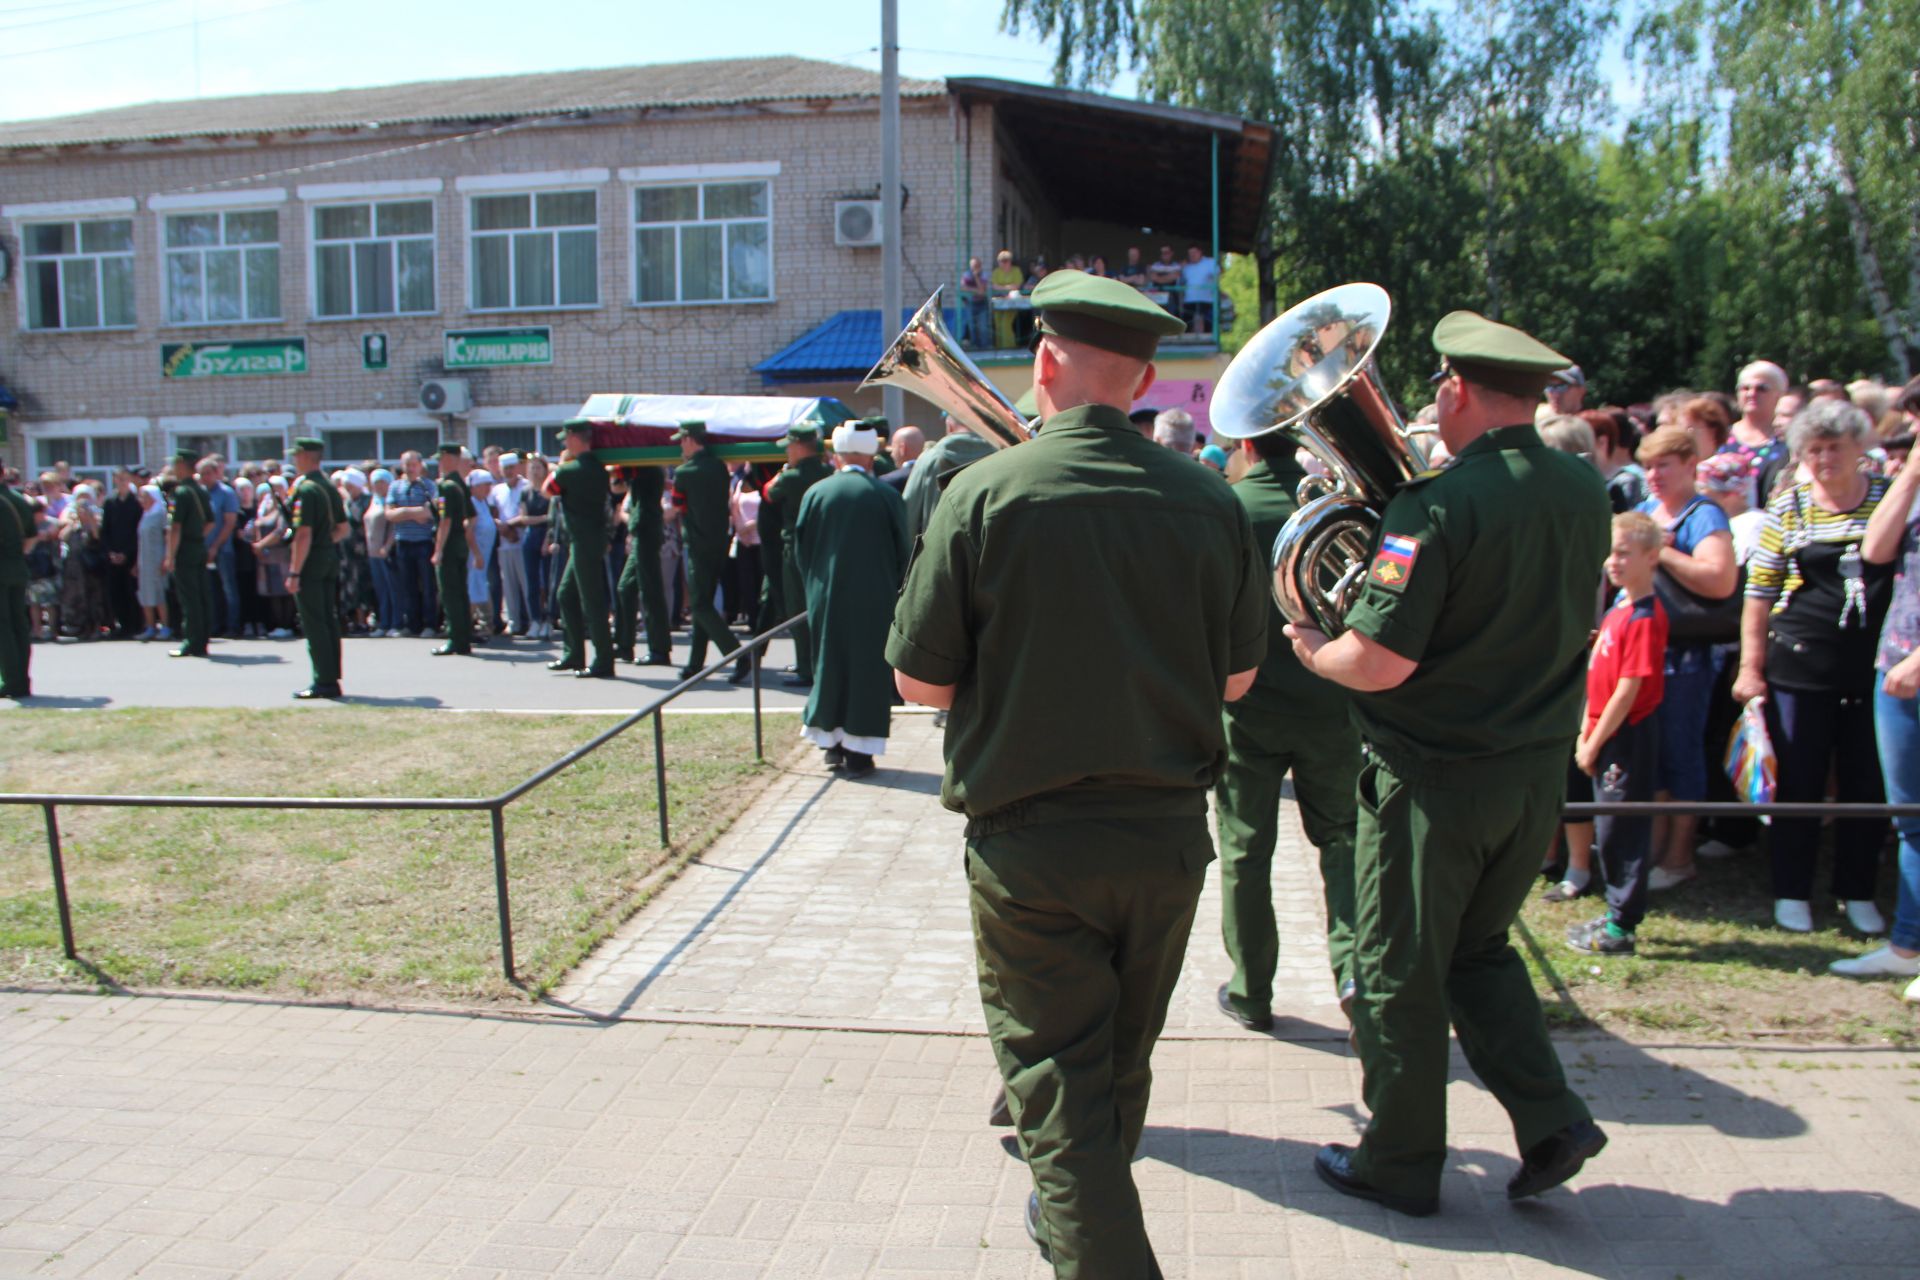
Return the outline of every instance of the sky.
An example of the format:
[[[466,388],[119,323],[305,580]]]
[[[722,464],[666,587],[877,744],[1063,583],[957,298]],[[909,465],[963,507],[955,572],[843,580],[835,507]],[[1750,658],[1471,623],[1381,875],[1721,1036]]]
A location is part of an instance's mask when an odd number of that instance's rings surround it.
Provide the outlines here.
[[[59,115],[150,101],[277,91],[318,90],[437,79],[786,53],[878,69],[880,0],[711,0],[705,5],[644,0],[548,0],[543,5],[506,0],[0,0],[0,120]],[[1048,49],[1030,30],[1017,38],[1000,31],[1001,0],[900,0],[901,72],[908,76],[970,75],[1047,82],[1052,68]],[[1131,97],[1137,86],[1129,74],[1112,91]]]

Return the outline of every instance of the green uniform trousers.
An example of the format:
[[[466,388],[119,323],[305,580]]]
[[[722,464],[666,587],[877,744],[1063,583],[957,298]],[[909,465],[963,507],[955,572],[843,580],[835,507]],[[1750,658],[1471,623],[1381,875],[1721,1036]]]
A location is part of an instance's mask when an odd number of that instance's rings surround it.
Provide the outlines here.
[[[559,660],[570,666],[585,667],[586,641],[591,638],[594,670],[610,670],[614,664],[611,626],[606,597],[606,544],[576,539],[570,546],[559,587],[559,602],[564,632],[563,650]]]
[[[1161,1275],[1147,1236],[1130,1164],[1143,1132],[1151,1084],[1150,1055],[1166,1016],[1213,851],[1204,816],[1173,818],[1050,822],[968,839],[966,862],[981,996],[992,1046],[1006,1086],[1010,1111],[1040,1199],[1042,1228],[1058,1276],[1083,1280],[1144,1280]]]
[[[664,656],[670,654],[671,638],[661,560],[662,535],[656,530],[640,530],[630,534],[628,552],[617,586],[614,646],[616,652],[629,655],[635,651],[639,621],[643,610],[649,656]]]
[[[341,677],[341,620],[338,600],[339,568],[336,562],[312,572],[301,572],[295,601],[312,668],[312,681],[315,686],[337,685]]]
[[[1284,780],[1290,772],[1305,834],[1320,852],[1330,964],[1336,989],[1350,977],[1353,933],[1353,860],[1356,817],[1355,784],[1361,761],[1359,736],[1343,712],[1336,717],[1296,717],[1234,703],[1223,715],[1228,751],[1226,764],[1215,789],[1220,838],[1223,940],[1236,970],[1227,990],[1232,1003],[1246,1015],[1269,1014],[1280,947],[1273,902],[1271,873]]]
[[[784,621],[790,614],[785,610],[784,555],[769,565],[767,553],[768,544],[762,543],[763,564],[762,585],[758,611],[753,629],[755,634],[762,633]]]
[[[30,692],[31,625],[27,601],[27,584],[0,586],[0,695],[26,697]]]
[[[436,581],[439,598],[447,629],[447,646],[453,653],[466,654],[471,652],[473,623],[471,604],[467,586],[467,568],[471,556],[463,537],[457,544],[450,539],[436,570]]]
[[[783,602],[787,616],[801,615],[802,619],[789,632],[795,651],[795,672],[811,681],[814,673],[810,628],[804,618],[807,609],[804,581],[792,550],[789,545],[783,550],[781,571]]]
[[[1492,782],[1447,786],[1409,782],[1370,757],[1360,770],[1355,871],[1354,1025],[1364,1073],[1363,1095],[1372,1117],[1355,1158],[1355,1172],[1371,1186],[1402,1196],[1432,1196],[1438,1193],[1446,1156],[1446,1093],[1450,1021],[1469,1065],[1508,1113],[1522,1152],[1559,1129],[1591,1117],[1586,1105],[1569,1089],[1525,965],[1509,941],[1509,931],[1538,874],[1541,855],[1559,822],[1565,784],[1564,761],[1519,765]]]
[[[716,607],[714,598],[725,562],[724,553],[717,555],[694,551],[690,547],[687,554],[688,604],[691,626],[691,651],[687,667],[697,669],[706,665],[709,640],[725,655],[733,653],[740,645]]]
[[[171,581],[182,615],[181,647],[190,654],[207,655],[210,638],[211,610],[208,573],[204,544],[183,544],[177,549]]]

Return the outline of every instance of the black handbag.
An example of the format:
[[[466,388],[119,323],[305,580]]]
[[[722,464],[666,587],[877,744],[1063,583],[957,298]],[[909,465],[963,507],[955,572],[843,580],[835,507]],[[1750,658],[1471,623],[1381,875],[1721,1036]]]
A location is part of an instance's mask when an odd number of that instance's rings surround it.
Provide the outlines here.
[[[1684,586],[1664,568],[1656,569],[1655,592],[1668,620],[1668,639],[1670,644],[1687,645],[1735,643],[1739,642],[1746,574],[1745,566],[1741,565],[1733,592],[1722,600],[1705,597]],[[1679,519],[1684,520],[1694,507],[1691,503]]]

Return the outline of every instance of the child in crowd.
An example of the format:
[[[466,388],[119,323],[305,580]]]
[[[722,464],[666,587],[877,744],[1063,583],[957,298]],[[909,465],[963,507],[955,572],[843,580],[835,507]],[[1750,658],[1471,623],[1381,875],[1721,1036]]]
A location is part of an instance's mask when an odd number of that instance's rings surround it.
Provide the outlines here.
[[[1629,512],[1614,517],[1612,547],[1605,567],[1609,581],[1622,590],[1622,598],[1603,619],[1590,656],[1584,724],[1574,755],[1580,770],[1594,779],[1594,798],[1603,803],[1646,801],[1653,797],[1659,738],[1655,715],[1661,702],[1668,621],[1654,591],[1654,578],[1665,537],[1658,523],[1645,513]],[[1586,954],[1621,955],[1635,952],[1635,929],[1644,915],[1648,877],[1653,864],[1652,818],[1641,816],[1602,816],[1595,820],[1594,848],[1606,886],[1608,916],[1569,928],[1568,945]]]

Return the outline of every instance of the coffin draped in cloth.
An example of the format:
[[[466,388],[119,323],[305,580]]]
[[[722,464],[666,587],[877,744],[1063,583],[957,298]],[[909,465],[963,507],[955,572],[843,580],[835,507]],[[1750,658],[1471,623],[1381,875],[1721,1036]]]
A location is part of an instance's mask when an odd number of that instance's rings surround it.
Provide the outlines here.
[[[608,465],[676,465],[682,460],[679,446],[671,437],[681,421],[698,420],[707,423],[711,451],[724,460],[773,461],[785,458],[784,436],[793,425],[811,425],[818,430],[824,447],[828,444],[834,427],[859,415],[834,397],[724,396],[685,396],[606,393],[590,395],[576,416],[592,422],[595,454]]]

